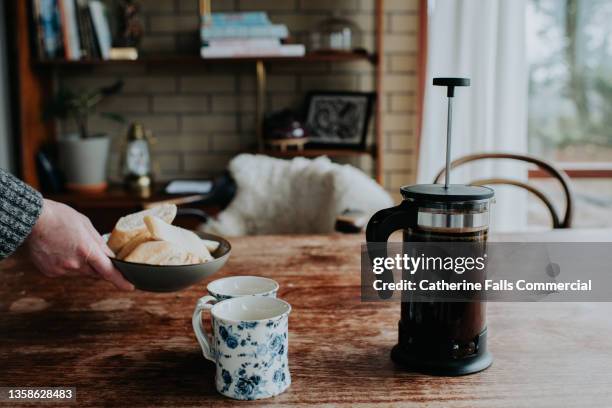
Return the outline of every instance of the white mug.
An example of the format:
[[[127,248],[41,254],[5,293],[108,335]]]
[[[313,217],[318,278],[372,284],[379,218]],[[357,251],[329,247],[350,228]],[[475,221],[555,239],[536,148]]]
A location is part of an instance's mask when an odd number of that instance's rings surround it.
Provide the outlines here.
[[[252,295],[275,297],[279,288],[279,284],[275,281],[271,279],[257,276],[233,276],[212,281],[207,286],[207,290],[211,296],[215,297],[219,301],[236,297]]]
[[[290,386],[291,380],[288,364],[288,317],[292,307],[287,302],[273,297],[253,296],[237,297],[221,301],[213,305],[209,302],[216,299],[211,296],[205,296],[199,300],[193,314],[192,323],[195,334],[202,349],[204,357],[216,364],[216,374],[215,379],[218,392],[233,399],[250,400],[270,397],[280,394]],[[212,337],[207,335],[203,325],[201,316],[204,309],[211,311],[212,321]]]

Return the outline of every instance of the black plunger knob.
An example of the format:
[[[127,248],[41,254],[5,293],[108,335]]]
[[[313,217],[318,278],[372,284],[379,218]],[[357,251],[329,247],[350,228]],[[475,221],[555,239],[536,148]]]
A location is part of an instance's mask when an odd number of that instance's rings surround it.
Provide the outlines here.
[[[448,86],[447,97],[454,97],[454,87],[459,86],[470,86],[470,78],[433,78],[433,86]]]

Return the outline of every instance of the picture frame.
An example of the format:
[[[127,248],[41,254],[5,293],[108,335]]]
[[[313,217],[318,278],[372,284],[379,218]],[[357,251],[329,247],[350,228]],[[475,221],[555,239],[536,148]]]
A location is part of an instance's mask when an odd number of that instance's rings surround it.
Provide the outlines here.
[[[370,121],[375,101],[375,93],[371,92],[337,91],[311,91],[306,95],[305,117],[304,122],[308,132],[309,146],[328,147],[365,150]]]

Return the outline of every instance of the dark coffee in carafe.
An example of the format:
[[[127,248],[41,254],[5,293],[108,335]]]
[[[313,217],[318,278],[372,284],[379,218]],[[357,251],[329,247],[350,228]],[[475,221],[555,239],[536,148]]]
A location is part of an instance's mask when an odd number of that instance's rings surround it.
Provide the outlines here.
[[[486,327],[486,320],[485,303],[478,301],[414,301],[404,298],[401,307],[400,334],[400,343],[410,345],[402,351],[408,354],[418,354],[423,352],[431,351],[441,359],[453,359],[466,357],[475,354],[480,342],[480,338]],[[475,258],[484,255],[486,251],[487,228],[483,227],[476,230],[457,228],[442,232],[420,227],[404,230],[403,236],[404,242],[438,243],[449,247],[452,243],[469,244],[470,256]],[[448,282],[453,282],[460,279],[463,275],[458,276],[454,271],[447,271],[440,276],[440,271],[436,278]],[[484,282],[485,271],[471,271],[468,278],[470,282]],[[416,279],[423,279],[427,277],[420,273]]]

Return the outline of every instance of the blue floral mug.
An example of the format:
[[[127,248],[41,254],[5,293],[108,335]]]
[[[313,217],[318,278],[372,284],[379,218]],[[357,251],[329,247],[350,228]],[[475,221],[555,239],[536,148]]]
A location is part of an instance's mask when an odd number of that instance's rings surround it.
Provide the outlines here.
[[[279,288],[279,284],[275,281],[268,278],[257,276],[232,276],[214,280],[207,285],[207,291],[219,301],[236,297],[253,295],[275,297]]]
[[[237,297],[210,304],[217,300],[210,295],[199,299],[193,314],[192,323],[195,334],[203,352],[204,357],[216,364],[216,374],[215,378],[217,391],[230,398],[242,400],[251,400],[271,397],[280,394],[290,386],[291,380],[288,364],[288,317],[292,307],[286,302],[274,297],[252,296]],[[210,310],[212,318],[212,337],[207,335],[202,322],[202,310]]]

